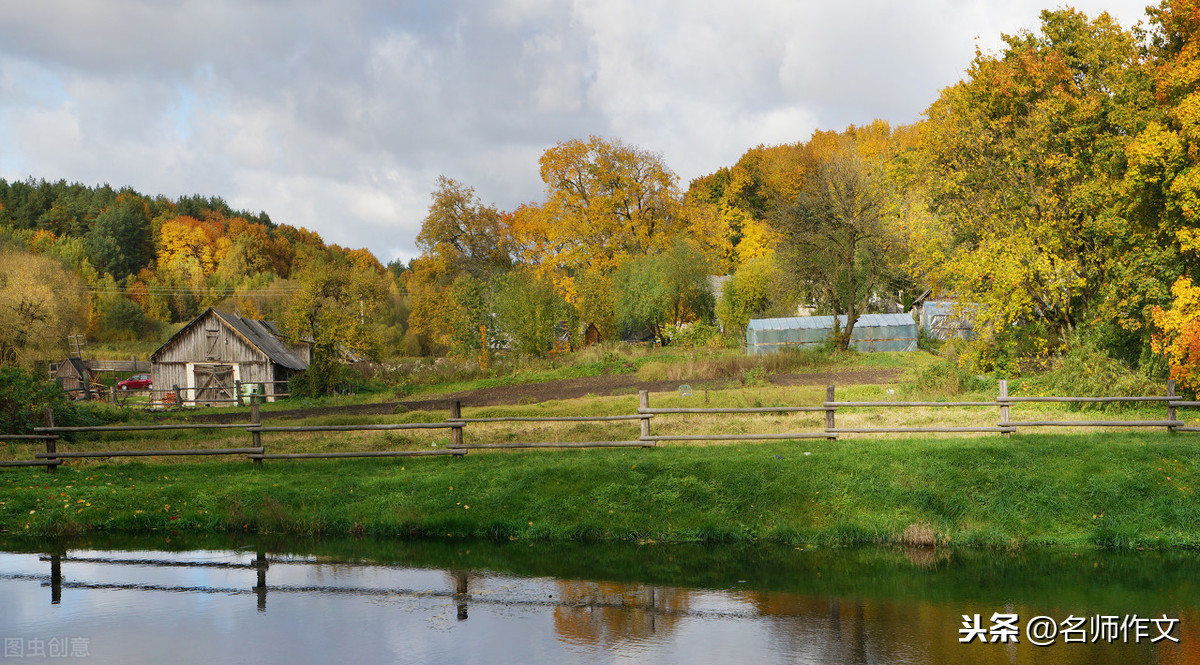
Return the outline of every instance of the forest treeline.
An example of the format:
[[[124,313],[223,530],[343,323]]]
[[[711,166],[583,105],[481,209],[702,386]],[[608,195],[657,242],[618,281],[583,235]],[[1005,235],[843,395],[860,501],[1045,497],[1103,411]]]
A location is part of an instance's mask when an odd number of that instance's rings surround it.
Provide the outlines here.
[[[209,306],[222,306],[249,316],[288,321],[296,337],[309,334],[301,307],[312,302],[311,289],[330,274],[356,277],[338,297],[347,301],[365,288],[372,296],[374,318],[371,335],[357,329],[361,344],[396,322],[394,281],[369,251],[327,245],[318,234],[303,228],[274,223],[267,214],[233,210],[219,197],[188,196],[172,199],[144,195],[133,190],[30,179],[16,182],[0,181],[0,364],[32,365],[59,358],[66,351],[68,334],[82,334],[92,341],[158,341]]]
[[[79,311],[91,335],[122,335],[188,319],[205,305],[221,303],[286,322],[288,330],[379,355],[448,354],[481,359],[500,346],[539,356],[576,343],[583,337],[653,336],[666,343],[719,343],[737,338],[752,317],[794,314],[799,304],[849,317],[834,342],[845,345],[857,316],[893,303],[905,306],[924,297],[953,298],[974,321],[978,339],[960,359],[977,371],[1018,371],[1023,363],[1084,343],[1145,372],[1169,371],[1187,387],[1200,387],[1200,23],[1200,0],[1166,0],[1138,28],[1124,29],[1105,13],[1092,18],[1072,9],[1042,11],[1039,29],[1007,36],[998,53],[977,52],[961,81],[943,90],[916,124],[895,127],[881,121],[837,131],[819,131],[797,144],[753,147],[734,164],[682,186],[660,156],[612,138],[563,140],[540,156],[544,196],[508,212],[480,200],[470,184],[439,178],[417,242],[421,256],[385,267],[364,251],[327,246],[312,232],[273,223],[266,215],[232,211],[220,199],[147,197],[131,191],[41,182],[0,183],[0,225],[8,237],[9,266],[18,255],[60,293],[85,293]],[[716,298],[710,276],[728,276]]]

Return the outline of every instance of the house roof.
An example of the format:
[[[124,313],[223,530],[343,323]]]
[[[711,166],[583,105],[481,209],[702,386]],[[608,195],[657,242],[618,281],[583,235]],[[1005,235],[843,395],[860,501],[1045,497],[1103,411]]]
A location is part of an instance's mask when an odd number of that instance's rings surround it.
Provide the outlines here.
[[[307,368],[307,364],[284,344],[280,338],[280,332],[274,323],[244,317],[212,308],[208,308],[169,339],[152,354],[151,359],[156,361],[160,353],[210,312],[242,336],[266,355],[274,363],[293,370],[303,370]]]
[[[74,376],[81,377],[88,377],[89,373],[86,362],[79,358],[75,357],[67,357],[64,362],[60,364],[57,373],[59,376],[63,376],[63,369],[68,366],[74,369]]]
[[[269,357],[275,363],[293,370],[302,370],[307,368],[307,364],[284,345],[280,337],[280,332],[274,322],[252,319],[214,309],[213,311],[228,324],[246,337]]]
[[[748,329],[753,330],[821,329],[832,329],[834,320],[834,316],[810,316],[808,317],[791,317],[760,319],[752,319],[748,324]],[[855,328],[862,328],[896,326],[916,326],[910,314],[900,313],[898,314],[866,314],[859,317],[855,324]],[[838,315],[839,323],[844,327],[847,319],[845,315]]]

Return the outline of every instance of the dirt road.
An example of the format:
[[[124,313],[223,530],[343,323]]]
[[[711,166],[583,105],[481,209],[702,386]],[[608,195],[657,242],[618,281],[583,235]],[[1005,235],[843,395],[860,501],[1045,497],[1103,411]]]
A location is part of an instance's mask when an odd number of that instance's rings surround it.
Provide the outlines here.
[[[487,388],[451,393],[434,398],[332,407],[319,407],[269,412],[269,419],[298,419],[326,415],[381,415],[394,413],[401,404],[409,410],[448,410],[450,401],[456,399],[469,406],[485,406],[534,403],[583,397],[634,393],[638,390],[661,392],[677,390],[682,381],[642,381],[634,374],[621,374],[558,380],[550,382]],[[895,380],[901,372],[897,369],[876,369],[872,370],[846,370],[831,372],[775,375],[767,377],[770,383],[784,386],[881,384]],[[236,422],[245,418],[244,411],[194,416],[192,420],[208,422]],[[729,379],[690,381],[691,386],[696,390],[727,388],[735,384]]]

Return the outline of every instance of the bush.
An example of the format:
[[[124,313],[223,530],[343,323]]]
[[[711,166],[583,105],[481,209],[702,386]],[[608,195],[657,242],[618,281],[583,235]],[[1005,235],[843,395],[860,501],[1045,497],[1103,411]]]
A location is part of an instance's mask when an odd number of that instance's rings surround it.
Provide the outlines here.
[[[314,362],[308,369],[291,378],[288,385],[291,395],[299,397],[316,397],[337,394],[356,394],[368,384],[361,373],[340,362]]]
[[[31,373],[17,367],[0,367],[0,432],[20,434],[32,433],[33,428],[44,425],[43,412],[46,406],[59,406],[66,403],[66,399],[60,387],[50,382],[36,379]]]
[[[720,330],[716,326],[700,321],[678,325],[669,325],[664,328],[663,337],[668,345],[690,348],[703,347],[712,347],[722,345]]]
[[[1076,337],[1067,353],[1051,360],[1049,370],[1024,382],[1024,390],[1057,396],[1139,396],[1163,394],[1164,389],[1146,376],[1131,369],[1123,363],[1107,355],[1099,344],[1093,339]],[[1084,408],[1107,409],[1129,407],[1124,403],[1072,403],[1072,409]]]
[[[99,403],[79,403],[70,401],[57,383],[41,379],[20,367],[0,367],[0,432],[14,434],[27,434],[33,432],[33,428],[45,425],[44,412],[47,407],[53,410],[56,426],[80,426],[99,425],[128,419],[129,410]]]
[[[766,372],[762,366],[755,366],[742,371],[740,379],[742,385],[759,387],[767,385]]]

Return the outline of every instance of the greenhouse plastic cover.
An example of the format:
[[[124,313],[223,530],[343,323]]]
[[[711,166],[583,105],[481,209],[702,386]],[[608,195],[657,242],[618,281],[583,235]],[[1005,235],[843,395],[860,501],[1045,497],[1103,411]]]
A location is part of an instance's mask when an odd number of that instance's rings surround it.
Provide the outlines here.
[[[826,342],[834,324],[834,316],[808,316],[750,320],[747,329],[747,352],[756,355],[772,352],[787,347],[796,347],[800,348],[818,346]],[[861,351],[912,351],[917,349],[917,325],[909,314],[864,314],[856,321],[851,338],[851,346]],[[839,315],[838,320],[843,328],[847,319],[845,315]]]

